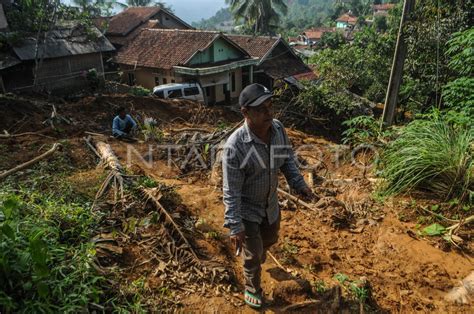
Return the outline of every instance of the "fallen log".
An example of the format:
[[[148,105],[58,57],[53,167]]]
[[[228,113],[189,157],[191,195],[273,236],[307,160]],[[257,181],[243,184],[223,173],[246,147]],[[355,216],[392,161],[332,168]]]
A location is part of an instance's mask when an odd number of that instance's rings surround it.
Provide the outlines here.
[[[114,153],[110,145],[100,141],[95,144],[97,152],[101,158],[101,165],[110,170],[109,174],[104,181],[98,191],[96,195],[96,200],[102,197],[112,184],[114,192],[114,201],[117,202],[119,195],[121,200],[125,199],[124,198],[124,188],[123,169],[118,159]]]
[[[31,160],[15,167],[9,170],[0,173],[0,180],[1,180],[12,174],[24,169],[28,168],[33,165],[42,160],[50,156],[57,150],[61,147],[61,144],[57,143],[55,143],[52,147],[51,149],[39,156],[38,156]]]
[[[176,133],[187,132],[199,132],[208,133],[212,133],[211,131],[201,128],[183,128],[179,129],[170,129],[169,131]]]
[[[54,137],[49,136],[45,135],[35,132],[27,132],[15,134],[10,134],[4,130],[5,134],[0,134],[0,139],[8,139],[17,137],[28,136],[38,136],[46,138],[54,139]]]
[[[97,151],[93,145],[92,146],[90,135],[88,138],[84,137],[83,139],[88,147],[92,150],[97,157],[101,158],[101,156]]]

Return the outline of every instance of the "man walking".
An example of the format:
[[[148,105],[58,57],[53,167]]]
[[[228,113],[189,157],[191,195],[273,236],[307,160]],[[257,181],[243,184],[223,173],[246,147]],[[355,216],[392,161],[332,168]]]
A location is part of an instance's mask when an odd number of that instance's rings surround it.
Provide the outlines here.
[[[246,87],[241,93],[239,99],[241,111],[245,118],[245,123],[230,136],[224,148],[223,165],[223,187],[225,210],[225,220],[224,227],[230,228],[230,238],[236,249],[238,255],[243,248],[245,287],[245,302],[255,308],[260,308],[262,304],[262,290],[260,285],[261,269],[261,264],[265,262],[267,249],[277,242],[280,223],[280,211],[278,207],[277,189],[278,183],[278,170],[282,171],[290,187],[306,198],[311,198],[313,194],[305,182],[297,167],[289,140],[283,125],[280,121],[273,119],[271,92],[261,84],[253,84]]]

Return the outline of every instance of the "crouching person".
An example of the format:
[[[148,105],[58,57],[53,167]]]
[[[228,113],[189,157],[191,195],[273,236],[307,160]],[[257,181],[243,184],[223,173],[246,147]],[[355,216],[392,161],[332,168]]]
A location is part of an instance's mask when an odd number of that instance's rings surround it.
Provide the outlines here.
[[[124,107],[120,107],[117,112],[117,116],[113,119],[112,130],[113,135],[115,138],[127,140],[135,140],[133,135],[137,130],[137,123],[133,119],[126,111]]]
[[[236,249],[237,255],[243,250],[243,265],[245,281],[244,300],[250,307],[258,308],[262,307],[261,265],[266,259],[266,253],[270,246],[277,242],[280,225],[280,211],[278,205],[277,189],[278,185],[278,170],[282,171],[290,187],[307,199],[311,199],[313,194],[300,173],[295,161],[294,154],[284,127],[280,121],[273,119],[271,92],[261,84],[253,84],[246,87],[238,98],[242,113],[245,118],[245,123],[230,136],[224,148],[223,163],[223,197],[225,208],[224,227],[230,228],[230,238]]]

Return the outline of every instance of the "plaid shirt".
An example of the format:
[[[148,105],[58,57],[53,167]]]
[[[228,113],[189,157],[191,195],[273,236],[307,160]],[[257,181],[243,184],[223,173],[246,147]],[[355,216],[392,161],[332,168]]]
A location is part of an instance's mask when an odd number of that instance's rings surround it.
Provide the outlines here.
[[[279,212],[277,193],[278,179],[278,170],[282,171],[291,188],[300,191],[307,186],[296,164],[293,151],[284,127],[280,121],[273,120],[271,132],[271,141],[269,146],[253,134],[246,123],[231,135],[225,145],[223,157],[223,198],[225,206],[225,216],[224,227],[229,228],[232,236],[244,230],[242,220],[260,223],[266,216],[269,224],[273,224],[278,218]]]

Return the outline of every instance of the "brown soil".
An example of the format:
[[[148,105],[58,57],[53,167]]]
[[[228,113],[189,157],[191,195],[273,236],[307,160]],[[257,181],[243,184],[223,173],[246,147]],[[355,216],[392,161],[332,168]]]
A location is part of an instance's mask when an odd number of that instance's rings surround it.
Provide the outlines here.
[[[280,241],[270,251],[287,271],[282,270],[269,256],[263,268],[262,279],[264,291],[271,302],[267,310],[279,312],[289,305],[310,300],[318,300],[319,304],[305,306],[297,310],[305,312],[358,312],[360,308],[347,287],[342,289],[342,299],[338,297],[340,283],[333,278],[337,274],[344,274],[352,281],[362,280],[367,283],[368,299],[366,303],[371,311],[407,313],[414,312],[472,312],[472,307],[449,304],[443,299],[446,293],[473,270],[471,241],[462,252],[452,247],[439,246],[441,242],[417,235],[417,218],[410,198],[396,198],[378,202],[372,198],[375,180],[368,180],[371,174],[352,163],[346,149],[327,140],[295,130],[288,130],[294,146],[307,145],[298,155],[313,167],[320,181],[315,180],[314,190],[323,198],[314,205],[322,209],[311,211],[281,199],[283,208]],[[114,106],[125,105],[136,115],[156,117],[164,129],[190,127],[214,129],[219,121],[232,124],[240,120],[239,115],[222,109],[206,109],[189,102],[166,102],[152,98],[117,96],[87,97],[74,104],[55,104],[58,113],[71,120],[73,124],[58,123],[55,130],[41,123],[50,116],[51,106],[28,100],[0,100],[0,124],[11,133],[38,131],[54,138],[46,138],[32,135],[0,140],[0,169],[7,169],[36,156],[55,142],[62,140],[71,165],[77,168],[77,173],[68,179],[73,188],[92,198],[104,174],[95,168],[97,160],[82,139],[85,131],[107,134],[101,138],[110,143],[123,165],[127,165],[127,144],[110,138],[108,134]],[[135,156],[128,168],[133,174],[145,174],[166,185],[174,186],[181,199],[181,205],[186,215],[198,217],[202,223],[198,228],[202,235],[192,239],[193,246],[204,259],[216,262],[232,269],[236,278],[230,281],[234,288],[228,293],[217,292],[188,294],[179,298],[185,312],[255,312],[243,306],[241,292],[243,285],[241,262],[234,255],[222,224],[224,208],[220,186],[210,183],[210,171],[192,171],[184,175],[174,165],[168,166],[165,160],[154,158],[152,167],[148,167]],[[152,264],[136,265],[151,258],[147,252],[130,243],[121,243],[124,249],[120,266],[128,271],[125,280],[134,280],[146,273],[147,288],[154,289],[160,285],[160,279],[152,276]],[[132,146],[144,156],[148,150],[148,144],[137,143]],[[363,156],[358,161],[368,162]],[[313,171],[305,170],[306,177]],[[434,200],[417,200],[429,203]]]

